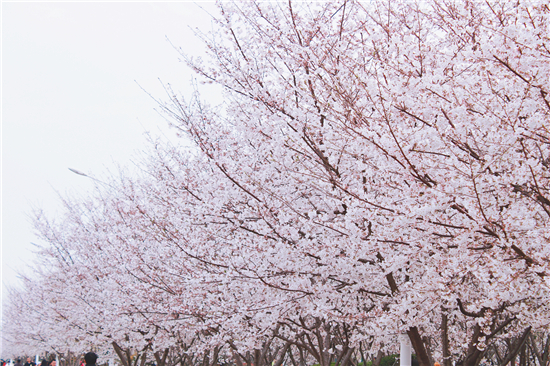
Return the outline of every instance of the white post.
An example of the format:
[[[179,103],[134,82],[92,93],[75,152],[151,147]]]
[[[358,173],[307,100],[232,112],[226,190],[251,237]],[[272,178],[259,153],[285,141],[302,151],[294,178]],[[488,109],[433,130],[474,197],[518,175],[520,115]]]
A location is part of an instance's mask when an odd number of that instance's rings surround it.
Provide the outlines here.
[[[39,363],[39,358],[38,353],[35,357],[35,364],[38,365]]]
[[[56,353],[56,365],[59,366],[60,366],[58,355]]]
[[[411,345],[410,340],[407,334],[400,334],[400,366],[411,366]]]

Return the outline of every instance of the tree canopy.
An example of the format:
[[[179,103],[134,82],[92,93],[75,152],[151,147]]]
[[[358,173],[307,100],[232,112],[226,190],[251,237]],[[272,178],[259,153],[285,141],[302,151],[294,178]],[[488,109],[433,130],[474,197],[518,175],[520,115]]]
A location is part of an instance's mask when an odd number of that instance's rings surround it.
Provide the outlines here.
[[[14,346],[78,353],[92,346],[104,351],[112,345],[123,360],[125,350],[137,350],[143,363],[148,352],[161,361],[164,349],[180,355],[178,362],[214,364],[225,357],[238,364],[281,364],[284,360],[347,365],[382,350],[394,351],[398,334],[408,333],[421,366],[434,363],[476,365],[485,357],[504,364],[524,354],[529,341],[532,359],[546,366],[549,352],[547,338],[550,322],[550,93],[549,8],[544,2],[394,1],[307,3],[220,3],[215,32],[199,35],[210,50],[205,60],[184,55],[189,65],[206,80],[226,89],[223,106],[210,106],[200,93],[187,100],[173,92],[162,107],[174,127],[195,144],[192,153],[156,142],[142,166],[143,175],[113,177],[85,199],[66,199],[64,216],[51,220],[38,212],[34,224],[42,242],[43,273],[10,296],[4,327]],[[22,298],[38,289],[47,297],[28,305]],[[39,327],[24,324],[35,318]]]

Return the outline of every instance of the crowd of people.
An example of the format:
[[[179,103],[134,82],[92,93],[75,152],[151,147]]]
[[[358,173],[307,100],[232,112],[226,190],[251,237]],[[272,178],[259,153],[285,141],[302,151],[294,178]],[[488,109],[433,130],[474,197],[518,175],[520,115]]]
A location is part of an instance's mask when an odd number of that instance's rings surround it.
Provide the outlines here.
[[[26,361],[23,365],[21,359],[17,359],[13,366],[57,366],[57,362],[55,358],[51,358],[49,361],[47,358],[43,358],[39,364],[35,362],[29,357],[27,357]],[[95,366],[98,358],[97,354],[93,352],[89,352],[84,355],[84,358],[80,360],[79,366]],[[0,366],[8,366],[8,361],[2,359],[0,362]]]

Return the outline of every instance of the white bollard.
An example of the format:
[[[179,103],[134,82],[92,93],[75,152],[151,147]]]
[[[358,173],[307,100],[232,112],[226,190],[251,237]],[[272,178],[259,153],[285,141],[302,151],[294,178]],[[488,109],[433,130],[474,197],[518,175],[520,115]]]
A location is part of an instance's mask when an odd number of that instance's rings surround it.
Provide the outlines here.
[[[410,340],[407,334],[400,334],[400,366],[411,366],[411,345]]]
[[[38,365],[39,363],[39,357],[37,354],[35,357],[35,364]]]

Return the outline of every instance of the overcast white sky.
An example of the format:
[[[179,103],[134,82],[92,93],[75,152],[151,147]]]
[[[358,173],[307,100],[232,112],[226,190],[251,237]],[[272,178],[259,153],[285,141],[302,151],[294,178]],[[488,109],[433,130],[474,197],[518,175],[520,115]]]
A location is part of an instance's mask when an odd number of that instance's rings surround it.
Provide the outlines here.
[[[31,242],[36,241],[27,216],[36,206],[54,215],[60,206],[56,191],[83,194],[94,186],[89,179],[70,172],[68,167],[100,177],[107,168],[129,165],[133,156],[146,146],[145,130],[157,135],[167,130],[165,120],[155,112],[156,104],[138,85],[160,99],[167,99],[159,80],[190,96],[192,75],[165,37],[189,54],[199,55],[203,48],[189,27],[207,30],[211,27],[210,16],[199,7],[214,11],[213,2],[132,3],[94,2],[83,3],[4,2],[2,7],[2,293],[6,293],[5,285],[17,285],[16,272],[33,262]]]

